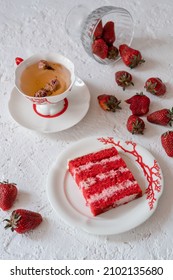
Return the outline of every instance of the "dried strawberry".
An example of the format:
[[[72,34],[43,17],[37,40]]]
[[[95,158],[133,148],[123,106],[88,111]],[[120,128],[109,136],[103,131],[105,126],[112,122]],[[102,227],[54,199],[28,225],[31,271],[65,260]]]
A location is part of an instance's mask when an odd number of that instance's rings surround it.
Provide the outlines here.
[[[166,87],[165,85],[160,78],[152,77],[148,79],[147,80],[145,83],[144,89],[145,88],[147,89],[145,90],[157,96],[160,96],[165,94],[166,92]]]
[[[161,143],[166,153],[169,157],[173,157],[173,131],[167,131],[167,132],[161,135]]]
[[[49,95],[49,91],[48,91],[44,88],[41,89],[34,93],[34,97],[45,97]]]
[[[60,83],[58,79],[56,78],[53,79],[48,83],[45,85],[44,89],[50,93],[50,94],[55,91],[57,90],[60,85]]]
[[[115,73],[115,80],[118,85],[124,88],[122,89],[125,90],[125,88],[131,85],[135,85],[134,84],[132,81],[132,75],[129,73],[125,71],[119,71]]]
[[[102,37],[104,40],[108,45],[112,45],[116,39],[115,34],[114,26],[114,22],[112,21],[108,21],[104,26],[103,28],[103,32]]]
[[[15,61],[18,66],[23,60],[22,58],[18,57],[17,58],[16,56]]]
[[[164,108],[166,109],[162,109],[154,112],[147,116],[147,120],[152,123],[161,125],[165,126],[169,124],[171,127],[171,125],[173,121],[173,107],[171,110]]]
[[[45,69],[50,70],[56,70],[45,60],[40,60],[38,63],[38,68],[40,69],[47,70]]]
[[[143,134],[143,132],[145,128],[145,124],[143,120],[142,119],[135,115],[131,115],[128,119],[127,121],[127,125],[126,125],[129,132],[131,132],[133,134]]]
[[[103,59],[107,58],[108,52],[108,47],[104,40],[102,39],[98,39],[94,40],[94,41],[92,45],[92,52],[96,55]]]
[[[13,204],[16,199],[18,191],[15,183],[10,183],[7,181],[2,181],[4,182],[0,182],[0,208],[5,211],[10,209],[11,208]]]
[[[138,94],[138,93],[125,101],[126,103],[130,104],[130,109],[134,115],[136,115],[140,116],[144,115],[149,112],[150,99],[145,95],[141,92],[141,93]]]
[[[7,223],[4,229],[11,228],[12,231],[16,231],[17,233],[22,234],[35,228],[42,222],[42,218],[41,214],[31,211],[23,209],[18,209],[14,211],[13,211],[11,215],[10,219],[5,219],[4,221],[8,222]]]
[[[97,96],[99,104],[102,109],[106,111],[110,111],[115,112],[117,108],[118,109],[120,109],[122,108],[118,105],[122,102],[118,100],[115,96],[106,94],[102,94],[102,95]]]
[[[107,58],[110,59],[115,60],[117,57],[119,53],[119,52],[118,48],[112,45],[110,46],[108,46],[108,53]]]
[[[94,32],[94,40],[100,38],[101,38],[103,30],[102,21],[103,20],[100,20],[97,25]]]
[[[125,44],[123,44],[119,46],[119,49],[120,55],[124,63],[131,68],[135,68],[138,65],[145,62],[142,58],[142,56],[140,52],[140,51],[137,50],[132,48]]]

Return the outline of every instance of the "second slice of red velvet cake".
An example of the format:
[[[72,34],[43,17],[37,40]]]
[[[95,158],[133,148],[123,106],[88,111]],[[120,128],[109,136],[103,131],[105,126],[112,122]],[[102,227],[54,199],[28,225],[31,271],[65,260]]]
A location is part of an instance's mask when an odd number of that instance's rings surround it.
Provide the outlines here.
[[[69,171],[82,192],[87,204],[90,208],[94,216],[95,216],[115,207],[129,202],[141,196],[142,196],[142,191],[130,170],[128,169],[126,164],[119,154],[115,147],[111,147],[73,159],[68,162]]]

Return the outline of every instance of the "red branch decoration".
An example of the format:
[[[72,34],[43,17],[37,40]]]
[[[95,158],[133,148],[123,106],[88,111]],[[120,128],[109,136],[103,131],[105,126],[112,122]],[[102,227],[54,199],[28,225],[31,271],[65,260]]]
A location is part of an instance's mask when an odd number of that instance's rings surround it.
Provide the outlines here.
[[[147,187],[145,192],[146,194],[146,198],[148,199],[148,203],[150,208],[150,210],[152,210],[155,202],[156,200],[155,193],[158,192],[158,194],[161,190],[161,182],[160,184],[161,179],[161,175],[159,166],[156,160],[155,159],[152,167],[150,167],[142,161],[144,160],[143,159],[142,156],[137,152],[136,147],[136,143],[129,141],[124,142],[128,145],[131,145],[131,148],[133,149],[129,150],[125,149],[120,143],[120,141],[116,142],[115,141],[113,137],[110,137],[106,138],[102,137],[97,139],[105,145],[107,144],[111,144],[117,147],[118,147],[125,152],[130,154],[134,156],[136,158],[135,161],[139,164],[143,171],[144,175],[146,178],[148,183],[148,187]]]
[[[53,104],[55,103],[51,103],[48,99],[44,97],[45,98],[42,98],[38,97],[40,98],[34,97],[27,97],[27,99],[28,99],[34,103],[39,105],[40,104]]]

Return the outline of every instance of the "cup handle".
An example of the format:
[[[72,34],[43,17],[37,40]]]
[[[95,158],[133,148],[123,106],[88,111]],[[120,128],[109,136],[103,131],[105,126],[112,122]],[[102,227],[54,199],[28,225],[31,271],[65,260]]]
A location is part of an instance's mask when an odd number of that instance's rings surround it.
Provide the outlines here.
[[[24,59],[20,57],[16,57],[15,60],[15,62],[17,66],[24,61]]]

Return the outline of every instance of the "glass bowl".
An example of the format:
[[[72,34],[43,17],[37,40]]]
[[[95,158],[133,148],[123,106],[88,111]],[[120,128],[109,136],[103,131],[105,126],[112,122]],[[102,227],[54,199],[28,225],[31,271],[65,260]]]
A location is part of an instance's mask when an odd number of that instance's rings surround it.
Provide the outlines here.
[[[91,12],[85,7],[81,5],[75,7],[71,10],[67,16],[65,24],[66,31],[70,36],[74,40],[80,39],[83,46],[88,55],[98,62],[104,64],[110,64],[114,63],[120,59],[119,53],[115,59],[103,59],[96,55],[92,51],[92,46],[94,39],[94,33],[98,24],[102,20],[103,27],[107,21],[114,21],[116,39],[113,45],[117,48],[122,44],[126,44],[130,46],[133,39],[134,31],[134,26],[133,19],[130,13],[125,9],[120,7],[110,6],[104,6],[97,9]]]

